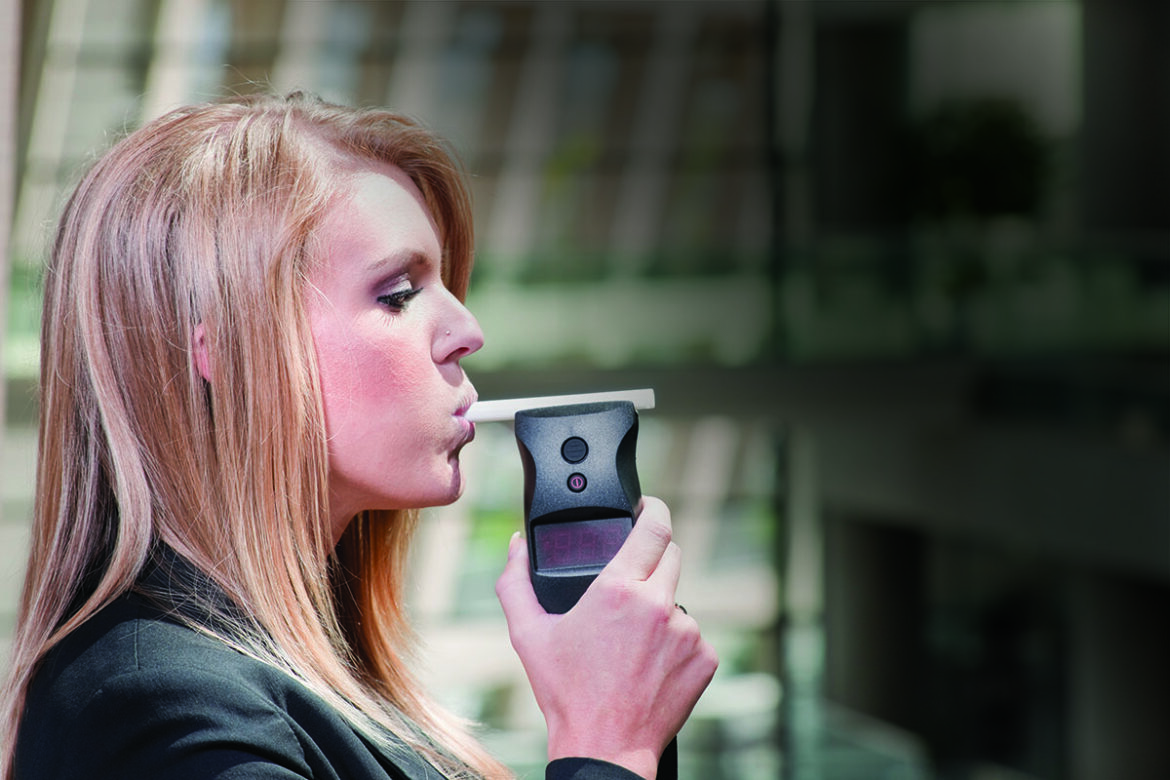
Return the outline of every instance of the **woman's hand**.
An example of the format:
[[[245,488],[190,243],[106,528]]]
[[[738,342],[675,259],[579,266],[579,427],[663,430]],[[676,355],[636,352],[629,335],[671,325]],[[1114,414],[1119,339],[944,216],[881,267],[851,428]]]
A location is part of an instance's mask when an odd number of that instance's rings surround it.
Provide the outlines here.
[[[527,546],[518,535],[511,540],[506,568],[495,586],[507,620],[511,641],[524,667],[549,730],[549,759],[574,756],[597,758],[621,765],[647,778],[655,777],[659,757],[670,740],[676,735],[714,674],[719,661],[712,647],[702,639],[696,621],[674,605],[680,569],[680,549],[672,542],[669,511],[663,502],[647,496],[628,539],[572,610],[561,616],[546,613],[537,600],[529,578]]]

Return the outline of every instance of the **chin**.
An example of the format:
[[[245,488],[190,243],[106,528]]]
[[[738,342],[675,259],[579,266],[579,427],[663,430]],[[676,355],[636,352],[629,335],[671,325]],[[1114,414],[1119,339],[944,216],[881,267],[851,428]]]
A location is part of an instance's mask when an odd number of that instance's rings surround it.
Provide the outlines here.
[[[437,505],[448,505],[458,500],[464,494],[464,485],[460,471],[456,470],[452,476],[451,487],[447,498]]]
[[[457,453],[450,458],[450,466],[449,491],[450,497],[444,504],[449,504],[457,500],[463,495],[465,487],[465,481],[458,453]]]
[[[441,481],[443,486],[434,492],[419,496],[418,501],[413,504],[417,508],[435,507],[450,505],[459,499],[462,495],[465,487],[462,473],[457,462],[454,462],[450,471],[440,477],[436,478],[437,482]]]

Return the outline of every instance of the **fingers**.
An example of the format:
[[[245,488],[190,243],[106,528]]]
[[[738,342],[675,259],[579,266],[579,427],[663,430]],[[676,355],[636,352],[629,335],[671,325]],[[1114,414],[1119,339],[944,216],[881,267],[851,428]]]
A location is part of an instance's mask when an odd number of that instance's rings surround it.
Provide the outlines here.
[[[660,500],[646,498],[625,544],[577,604],[564,615],[547,615],[537,600],[529,576],[529,556],[526,542],[515,534],[509,546],[508,560],[495,588],[505,614],[512,643],[522,663],[549,729],[549,757],[593,756],[652,777],[661,748],[675,735],[712,677],[719,662],[712,647],[703,640],[696,620],[674,606],[682,559],[680,548],[672,542],[670,513]]]
[[[670,594],[670,599],[672,603],[679,582],[682,564],[682,552],[680,546],[672,541],[667,545],[659,562],[654,571],[647,580],[648,583]]]
[[[639,581],[646,581],[657,569],[671,543],[672,529],[669,511],[664,502],[652,497],[644,497],[641,510],[631,532],[621,548],[606,568],[609,575]]]
[[[496,582],[496,593],[503,609],[506,621],[515,644],[517,638],[523,636],[527,627],[531,622],[546,614],[535,595],[529,574],[527,545],[518,531],[512,537],[509,544],[508,557],[504,570]]]
[[[599,577],[619,586],[615,592],[622,598],[631,594],[628,585],[641,582],[650,589],[642,591],[656,603],[672,605],[680,576],[682,555],[679,547],[671,541],[672,529],[669,510],[660,499],[645,496],[636,522],[624,544]],[[496,584],[496,593],[504,612],[514,646],[518,640],[522,641],[535,622],[549,617],[536,597],[530,577],[527,545],[518,532],[509,542],[508,561]]]

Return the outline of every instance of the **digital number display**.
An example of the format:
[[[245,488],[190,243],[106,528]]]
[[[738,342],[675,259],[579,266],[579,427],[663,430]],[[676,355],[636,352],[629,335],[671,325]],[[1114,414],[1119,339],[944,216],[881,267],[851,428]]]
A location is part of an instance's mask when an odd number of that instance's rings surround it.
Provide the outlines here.
[[[632,520],[628,517],[617,517],[538,525],[533,525],[536,561],[536,568],[545,569],[585,566],[602,566],[610,560],[621,546],[632,527]]]

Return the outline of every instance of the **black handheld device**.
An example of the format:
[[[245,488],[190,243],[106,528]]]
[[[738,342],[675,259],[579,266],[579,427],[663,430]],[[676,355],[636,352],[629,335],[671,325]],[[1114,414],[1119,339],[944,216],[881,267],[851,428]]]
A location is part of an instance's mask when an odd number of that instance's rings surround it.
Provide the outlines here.
[[[518,410],[513,423],[524,471],[524,515],[531,578],[537,598],[548,613],[563,613],[571,609],[624,542],[635,522],[641,495],[636,463],[638,416],[631,401],[606,401]],[[659,760],[658,777],[665,780],[677,777],[677,740],[672,740]]]
[[[524,516],[532,582],[540,603],[549,613],[564,613],[572,607],[619,548],[632,529],[641,495],[635,460],[638,416],[630,401],[611,401],[521,410],[515,414],[515,430],[524,472]]]

